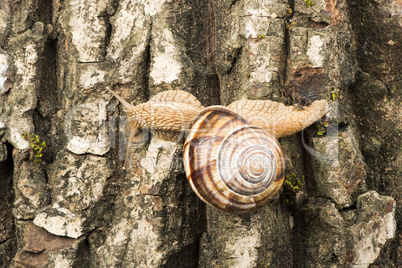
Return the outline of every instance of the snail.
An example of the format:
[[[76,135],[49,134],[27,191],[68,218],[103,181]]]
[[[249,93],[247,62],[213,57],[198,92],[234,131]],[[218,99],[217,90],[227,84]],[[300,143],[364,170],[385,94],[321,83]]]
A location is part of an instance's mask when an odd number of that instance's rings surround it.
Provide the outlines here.
[[[282,186],[285,175],[285,163],[283,152],[277,139],[295,133],[312,124],[326,114],[328,110],[328,103],[324,100],[316,100],[304,110],[300,110],[293,106],[285,106],[284,104],[267,100],[243,100],[235,101],[227,107],[223,106],[211,106],[206,108],[190,93],[179,90],[168,90],[156,95],[147,102],[136,106],[131,105],[109,88],[107,89],[123,104],[128,111],[131,124],[136,129],[146,129],[150,130],[159,137],[165,139],[172,139],[184,132],[187,136],[184,143],[183,161],[186,175],[193,190],[201,200],[219,210],[231,213],[242,213],[252,211],[269,202]]]

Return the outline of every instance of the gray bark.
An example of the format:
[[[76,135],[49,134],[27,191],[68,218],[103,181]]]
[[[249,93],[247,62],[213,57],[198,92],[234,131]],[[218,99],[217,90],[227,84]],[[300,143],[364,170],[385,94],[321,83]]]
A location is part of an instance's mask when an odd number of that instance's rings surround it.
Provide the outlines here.
[[[305,0],[157,1],[105,0],[22,1],[3,0],[0,4],[0,187],[0,267],[397,267],[402,266],[402,210],[399,204],[402,200],[401,163],[401,78],[402,6],[399,0]],[[299,133],[279,140],[286,156],[287,177],[305,178],[301,192],[283,191],[264,207],[254,212],[238,215],[224,213],[203,204],[192,191],[185,176],[182,164],[182,142],[162,140],[152,136],[141,146],[130,151],[126,160],[127,141],[125,135],[128,114],[105,88],[111,87],[136,105],[169,88],[185,90],[195,95],[204,106],[225,105],[240,99],[268,99],[302,107],[317,99],[326,99],[330,104],[330,112],[321,121]],[[48,144],[40,163],[34,163],[31,145],[20,134],[33,133]]]

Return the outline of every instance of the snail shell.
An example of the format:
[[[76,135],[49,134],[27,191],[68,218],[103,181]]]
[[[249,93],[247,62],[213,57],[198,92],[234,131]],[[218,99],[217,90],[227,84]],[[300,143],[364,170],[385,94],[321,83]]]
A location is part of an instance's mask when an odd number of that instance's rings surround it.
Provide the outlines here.
[[[241,213],[254,210],[268,202],[282,186],[285,174],[285,163],[282,150],[277,140],[264,129],[251,125],[247,120],[231,110],[222,106],[210,106],[199,113],[185,141],[183,159],[186,174],[192,188],[202,201],[224,212]]]

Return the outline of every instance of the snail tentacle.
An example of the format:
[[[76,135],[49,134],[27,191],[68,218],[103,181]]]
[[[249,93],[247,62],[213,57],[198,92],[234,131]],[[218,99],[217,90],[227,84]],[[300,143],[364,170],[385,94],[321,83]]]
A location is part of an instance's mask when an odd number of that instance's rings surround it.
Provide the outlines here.
[[[112,95],[118,99],[128,111],[134,108],[134,106],[129,103],[122,98],[115,92],[108,87],[107,86],[107,90],[111,93],[112,93]]]

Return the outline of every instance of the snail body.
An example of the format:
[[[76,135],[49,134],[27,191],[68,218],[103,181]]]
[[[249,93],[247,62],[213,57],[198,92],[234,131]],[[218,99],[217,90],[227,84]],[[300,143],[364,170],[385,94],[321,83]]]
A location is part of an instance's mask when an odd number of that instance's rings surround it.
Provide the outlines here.
[[[232,103],[227,107],[249,120],[252,125],[258,126],[266,130],[276,138],[280,138],[294,134],[309,126],[326,114],[328,110],[328,103],[324,100],[317,100],[303,110],[300,110],[293,106],[287,106],[282,103],[266,100],[249,100],[243,99]]]
[[[128,111],[130,123],[135,130],[140,129],[146,129],[151,131],[156,135],[161,138],[174,141],[181,132],[185,132],[189,130],[192,122],[195,117],[204,107],[193,95],[187,92],[179,90],[167,90],[156,95],[147,102],[134,106],[130,104],[113,91],[108,88],[108,89],[124,106]]]
[[[187,135],[184,145],[183,159],[186,175],[193,190],[204,202],[222,211],[233,213],[242,213],[254,210],[269,202],[282,186],[285,175],[285,163],[283,153],[277,139],[295,133],[312,124],[326,114],[329,106],[325,100],[317,100],[303,110],[277,102],[257,100],[242,100],[234,102],[227,107],[221,106],[212,106],[205,108],[192,94],[178,90],[169,90],[158,94],[145,103],[135,106],[128,103],[114,92],[108,89],[128,110],[131,124],[137,129],[147,129],[163,139],[169,139],[176,136],[180,133]]]

